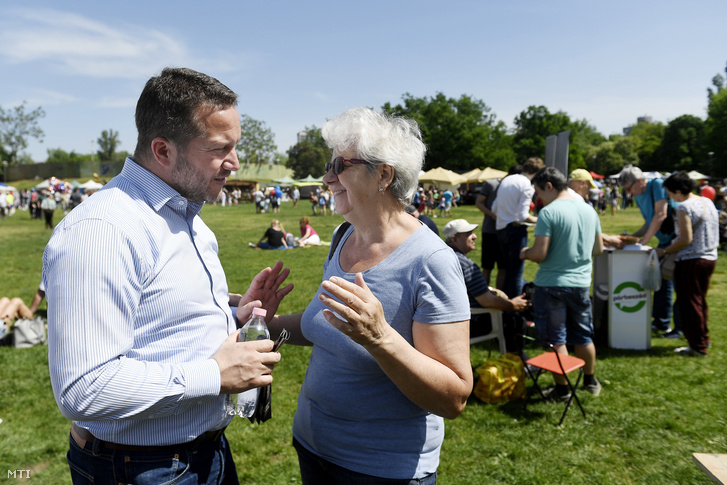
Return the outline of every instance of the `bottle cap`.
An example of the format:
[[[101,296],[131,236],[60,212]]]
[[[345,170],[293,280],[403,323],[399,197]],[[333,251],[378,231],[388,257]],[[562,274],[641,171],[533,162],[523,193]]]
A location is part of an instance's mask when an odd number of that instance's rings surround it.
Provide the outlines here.
[[[264,309],[259,307],[255,307],[253,310],[253,316],[258,316],[265,317],[267,313],[268,312]]]

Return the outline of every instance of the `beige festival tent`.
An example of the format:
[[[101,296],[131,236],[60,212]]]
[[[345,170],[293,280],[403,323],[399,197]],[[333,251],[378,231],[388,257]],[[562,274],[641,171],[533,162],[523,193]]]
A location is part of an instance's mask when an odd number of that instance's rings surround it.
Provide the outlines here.
[[[467,179],[467,183],[476,183],[482,172],[483,171],[478,168],[474,169],[462,174],[461,175]]]
[[[487,167],[481,171],[481,174],[476,181],[479,182],[483,182],[487,180],[499,178],[503,178],[509,174],[504,171]]]
[[[448,185],[455,186],[463,183],[467,183],[467,179],[461,175],[441,167],[437,167],[419,175],[419,181],[426,183],[443,183]]]

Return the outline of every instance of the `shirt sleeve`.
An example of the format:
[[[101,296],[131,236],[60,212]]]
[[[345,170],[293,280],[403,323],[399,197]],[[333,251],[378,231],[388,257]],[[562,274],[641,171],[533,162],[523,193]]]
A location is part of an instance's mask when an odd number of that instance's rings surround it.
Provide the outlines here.
[[[473,296],[474,298],[482,296],[490,291],[486,281],[485,280],[480,269],[474,264],[472,270],[469,275],[465,275],[465,282],[468,294]]]
[[[97,220],[88,220],[58,229],[45,250],[43,276],[46,287],[49,327],[49,362],[51,382],[58,405],[65,417],[74,420],[90,420],[159,417],[179,413],[192,406],[218,397],[221,383],[219,368],[213,358],[195,362],[174,362],[164,356],[155,361],[134,354],[135,317],[144,285],[151,271],[144,263],[146,258],[123,233],[109,223]],[[82,244],[85,240],[94,244]]]
[[[519,206],[518,221],[524,221],[528,218],[530,210],[530,204],[532,201],[533,196],[535,192],[533,186],[529,184],[522,189],[520,198],[519,202]]]
[[[663,186],[663,181],[655,179],[652,185],[652,192],[654,204],[659,201],[668,198],[666,191]]]
[[[469,300],[460,264],[452,250],[447,247],[432,253],[423,266],[420,274],[417,295],[417,304],[413,319],[422,323],[448,323],[470,320]]]
[[[537,222],[535,227],[534,234],[536,236],[543,236],[552,237],[551,221],[549,216],[550,212],[545,206],[539,213]]]

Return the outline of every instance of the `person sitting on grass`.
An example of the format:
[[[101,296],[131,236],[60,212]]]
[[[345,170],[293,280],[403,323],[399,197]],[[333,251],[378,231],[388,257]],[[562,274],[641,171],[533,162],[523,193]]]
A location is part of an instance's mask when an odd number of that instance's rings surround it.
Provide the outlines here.
[[[271,221],[271,227],[267,229],[263,236],[257,244],[249,243],[249,246],[253,248],[278,250],[279,249],[289,249],[285,239],[285,231],[277,218]]]
[[[22,318],[33,319],[33,313],[25,304],[22,299],[17,297],[13,298],[3,297],[0,300],[0,318],[2,319],[3,325],[0,329],[0,338],[2,338],[9,333],[17,319]]]
[[[312,246],[321,246],[321,241],[319,236],[310,224],[310,219],[306,216],[300,219],[300,224],[301,236],[297,242],[299,247]]]

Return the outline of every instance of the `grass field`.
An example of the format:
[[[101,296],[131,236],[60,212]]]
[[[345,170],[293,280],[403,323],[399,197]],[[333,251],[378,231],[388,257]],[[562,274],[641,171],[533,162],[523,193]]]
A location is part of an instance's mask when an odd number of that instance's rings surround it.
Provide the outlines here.
[[[709,296],[712,349],[707,359],[683,358],[672,351],[685,341],[653,338],[651,350],[633,351],[599,348],[597,374],[605,387],[600,397],[579,393],[588,416],[587,421],[573,408],[561,428],[556,427],[563,405],[533,401],[524,415],[521,402],[487,406],[473,397],[461,417],[448,423],[439,472],[441,484],[674,484],[711,483],[692,461],[692,452],[727,453],[727,424],[725,380],[727,331],[724,322],[727,315],[725,263],[719,260]],[[6,479],[6,470],[30,470],[32,483],[71,483],[66,460],[69,423],[58,411],[51,391],[46,347],[26,349],[0,347],[0,482]],[[233,207],[206,207],[201,215],[216,234],[231,291],[244,292],[255,273],[280,258],[293,270],[290,277],[296,288],[281,305],[281,313],[302,312],[319,285],[327,247],[297,249],[288,251],[254,251],[246,243],[257,241],[275,216],[288,229],[297,234],[299,217],[310,214],[310,204],[303,200],[297,209],[283,203],[282,213],[257,215],[251,203]],[[273,419],[261,425],[251,425],[247,420],[235,419],[227,431],[242,484],[299,484],[296,455],[291,445],[291,424],[310,349],[284,346],[282,362],[275,368],[273,388]],[[0,223],[0,295],[19,296],[29,303],[40,279],[42,251],[50,236],[40,220],[31,220],[25,211]],[[601,217],[604,232],[613,233],[639,228],[642,221],[634,208]],[[343,219],[339,216],[311,217],[314,227],[325,240]],[[454,216],[481,223],[481,215],[472,205],[453,209]],[[471,347],[471,362],[475,366],[487,357],[489,343]],[[527,262],[525,277],[531,281],[538,266]],[[469,256],[479,263],[480,247]],[[434,219],[441,228],[450,219]]]

